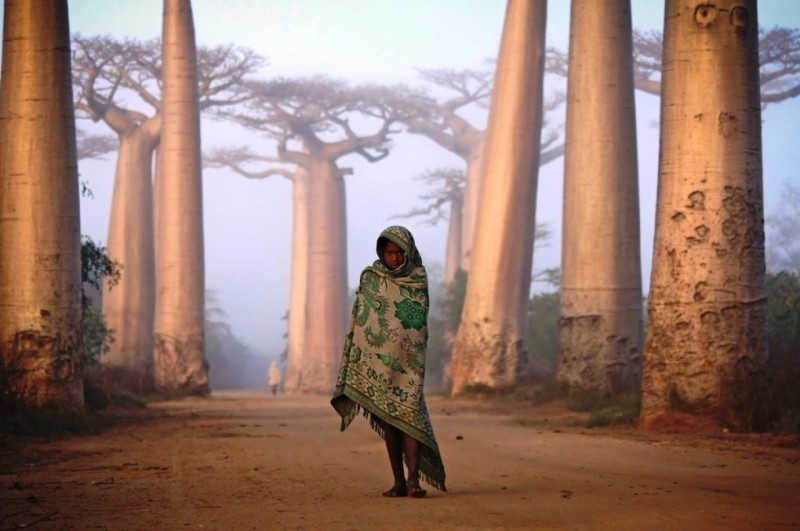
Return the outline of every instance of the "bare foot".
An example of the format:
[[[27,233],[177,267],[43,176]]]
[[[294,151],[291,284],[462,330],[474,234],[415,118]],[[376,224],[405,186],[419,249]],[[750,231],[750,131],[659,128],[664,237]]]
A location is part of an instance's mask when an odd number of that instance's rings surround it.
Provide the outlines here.
[[[391,488],[381,494],[385,497],[404,497],[408,495],[408,491],[405,485],[401,484],[396,484]]]
[[[414,498],[420,498],[424,497],[427,493],[426,489],[422,489],[418,483],[407,483],[407,495]]]

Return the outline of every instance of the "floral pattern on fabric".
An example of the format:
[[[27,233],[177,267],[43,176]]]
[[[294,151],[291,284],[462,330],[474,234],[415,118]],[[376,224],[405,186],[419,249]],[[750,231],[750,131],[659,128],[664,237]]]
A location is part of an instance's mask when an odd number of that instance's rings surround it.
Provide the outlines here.
[[[445,471],[428,413],[423,392],[427,338],[427,316],[429,304],[426,272],[410,232],[403,227],[395,226],[385,230],[380,236],[397,244],[405,253],[405,262],[395,270],[390,270],[379,260],[362,272],[333,397],[331,403],[342,418],[341,430],[345,430],[360,409],[370,416],[371,426],[383,437],[377,417],[420,441],[420,477],[434,487],[445,491]]]
[[[396,309],[395,316],[398,317],[404,329],[412,328],[419,331],[425,324],[426,318],[426,311],[419,302],[408,299],[405,299],[400,302],[394,303]]]

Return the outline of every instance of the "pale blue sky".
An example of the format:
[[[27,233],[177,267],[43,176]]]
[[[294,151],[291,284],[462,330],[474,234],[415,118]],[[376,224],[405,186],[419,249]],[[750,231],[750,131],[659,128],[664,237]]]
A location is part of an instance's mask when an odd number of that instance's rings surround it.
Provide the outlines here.
[[[503,0],[193,0],[197,44],[212,46],[232,43],[252,49],[269,60],[262,77],[326,74],[356,81],[416,83],[416,68],[480,68],[497,53],[505,6]],[[207,260],[207,288],[215,290],[236,334],[267,356],[276,356],[282,349],[285,324],[281,319],[288,306],[289,262],[291,220],[289,183],[279,180],[251,182],[218,169],[205,173],[205,221]],[[417,205],[421,191],[412,177],[441,166],[460,165],[461,161],[424,139],[403,134],[396,139],[392,155],[377,164],[367,164],[354,157],[341,161],[356,171],[348,179],[348,254],[350,285],[356,285],[359,270],[374,259],[374,239],[393,214],[405,212]],[[161,35],[162,0],[69,0],[72,32],[150,39]],[[800,97],[768,109],[764,116],[764,175],[767,214],[779,206],[781,184],[797,177],[800,155],[795,147],[800,113]],[[658,153],[658,98],[638,93],[639,165],[641,195],[643,279],[649,284]],[[534,269],[559,266],[563,163],[557,160],[541,169],[537,218],[553,228],[553,241],[534,256]],[[115,159],[81,162],[82,178],[88,181],[96,197],[82,200],[82,231],[105,243]],[[761,26],[800,26],[800,0],[760,0],[759,15]],[[208,121],[203,124],[204,148],[244,143],[257,150],[269,150],[272,146],[255,137],[241,134],[235,128]],[[413,231],[428,266],[442,263],[446,226],[427,227],[414,220],[403,221]],[[569,0],[549,0],[548,44],[565,48],[568,42]],[[663,0],[632,0],[634,27],[660,30],[663,22]]]

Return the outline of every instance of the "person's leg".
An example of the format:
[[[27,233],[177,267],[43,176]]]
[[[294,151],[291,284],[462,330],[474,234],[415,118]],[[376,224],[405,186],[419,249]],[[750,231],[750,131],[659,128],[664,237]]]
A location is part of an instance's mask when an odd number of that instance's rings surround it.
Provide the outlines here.
[[[384,492],[383,495],[389,497],[407,496],[407,488],[404,473],[402,446],[402,434],[398,429],[378,419],[384,431],[385,435],[385,441],[392,471],[394,479],[394,484],[389,490]]]
[[[420,487],[419,478],[419,442],[410,435],[403,433],[402,436],[405,449],[406,457],[408,468],[408,479],[406,483],[408,495],[414,497],[423,497],[428,492]]]

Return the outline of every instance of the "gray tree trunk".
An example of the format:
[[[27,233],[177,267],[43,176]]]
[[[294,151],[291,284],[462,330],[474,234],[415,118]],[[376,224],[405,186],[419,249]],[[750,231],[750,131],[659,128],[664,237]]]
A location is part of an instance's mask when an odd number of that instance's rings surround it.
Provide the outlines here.
[[[673,422],[687,415],[738,429],[748,429],[755,423],[760,383],[759,371],[767,356],[766,311],[758,41],[757,0],[720,0],[712,5],[698,0],[667,0],[665,14],[659,180],[651,289],[648,301],[648,325],[644,355],[641,419],[644,427]]]
[[[565,161],[562,258],[559,381],[575,388],[607,394],[638,388],[641,377],[641,348],[643,327],[636,128],[632,57],[632,33],[630,0],[573,0],[571,5]]]
[[[502,388],[514,385],[526,361],[525,338],[535,224],[535,210],[541,137],[545,46],[546,0],[508,0],[487,131],[484,181],[463,314],[454,345],[452,360],[453,395],[461,394],[476,386]]]
[[[0,386],[4,401],[9,398],[34,407],[56,402],[83,407],[83,384],[80,371],[81,355],[81,287],[79,189],[75,127],[72,91],[69,20],[66,0],[35,2],[23,0],[5,0],[2,70],[0,81]]]
[[[196,46],[190,0],[165,0],[163,27],[163,100],[162,107],[163,125],[160,152],[162,171],[157,177],[162,180],[159,190],[163,195],[157,215],[160,242],[156,258],[156,298],[154,368],[155,383],[163,391],[205,395],[209,391],[208,368],[204,353],[204,257],[200,123],[198,96]]]

